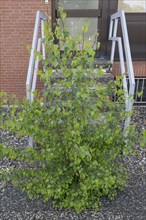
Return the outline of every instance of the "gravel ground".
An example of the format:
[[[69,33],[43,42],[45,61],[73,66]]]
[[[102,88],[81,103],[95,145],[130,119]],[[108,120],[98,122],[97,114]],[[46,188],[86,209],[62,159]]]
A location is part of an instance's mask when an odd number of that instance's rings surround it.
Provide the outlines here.
[[[22,193],[17,187],[13,187],[10,182],[4,186],[3,184],[0,194],[0,220],[145,220],[146,218],[146,151],[141,149],[139,146],[136,146],[137,152],[137,156],[132,156],[124,157],[123,161],[126,165],[129,176],[126,187],[123,192],[119,192],[117,196],[112,202],[105,198],[102,199],[102,208],[100,212],[95,212],[91,210],[87,210],[78,215],[72,210],[68,211],[60,209],[54,209],[51,204],[51,201],[45,204],[41,199],[37,200],[30,200],[25,193]],[[146,128],[146,107],[135,107],[135,112],[132,121],[136,124],[136,128],[140,131]],[[14,144],[16,146],[21,146],[23,147],[27,145],[27,138],[18,139],[11,135],[7,132],[1,130],[0,139],[0,143],[10,144]],[[4,168],[6,168],[9,162],[4,159],[0,164]]]

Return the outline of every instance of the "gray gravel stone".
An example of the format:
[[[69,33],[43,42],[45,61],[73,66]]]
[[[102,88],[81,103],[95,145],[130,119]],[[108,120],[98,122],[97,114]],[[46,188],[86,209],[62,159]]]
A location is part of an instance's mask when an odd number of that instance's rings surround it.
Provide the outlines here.
[[[21,192],[18,188],[11,185],[11,183],[7,183],[6,185],[2,185],[0,196],[0,220],[145,220],[146,218],[146,149],[142,150],[139,146],[136,146],[137,155],[135,156],[133,155],[123,158],[123,162],[126,164],[127,170],[129,174],[129,178],[127,182],[127,186],[123,192],[119,192],[116,198],[112,202],[105,198],[102,199],[102,208],[99,212],[95,212],[89,209],[85,211],[78,215],[72,210],[68,210],[56,209],[52,207],[51,201],[44,203],[42,199],[32,200],[29,199],[26,194]],[[25,137],[18,139],[12,135],[5,131],[1,131],[0,136],[0,143],[3,143],[7,145],[12,144],[17,147],[23,147],[27,146],[27,137]],[[135,112],[132,118],[132,122],[136,125],[136,128],[139,132],[146,128],[146,107],[135,107]],[[6,169],[9,163],[9,161],[4,158],[0,163],[3,169]]]

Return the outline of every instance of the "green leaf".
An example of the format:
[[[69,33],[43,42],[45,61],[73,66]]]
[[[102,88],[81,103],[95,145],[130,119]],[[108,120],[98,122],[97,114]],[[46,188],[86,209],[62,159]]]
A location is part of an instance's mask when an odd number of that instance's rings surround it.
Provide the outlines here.
[[[98,67],[95,71],[95,45],[99,48],[100,44],[97,40],[98,34],[92,37],[92,41],[96,40],[93,46],[93,42],[86,40],[86,32],[88,31],[89,23],[85,23],[76,39],[69,35],[65,22],[66,15],[60,6],[60,18],[56,22],[53,33],[50,18],[46,19],[45,26],[45,38],[43,41],[46,51],[46,60],[42,59],[42,54],[37,52],[35,53],[41,60],[41,65],[38,74],[45,88],[41,93],[36,92],[34,102],[30,104],[27,99],[21,102],[14,100],[15,105],[9,107],[4,111],[1,109],[2,114],[0,116],[1,123],[0,128],[20,138],[23,134],[26,138],[32,135],[34,144],[33,146],[8,146],[7,141],[0,145],[0,158],[5,157],[12,162],[7,170],[3,169],[1,175],[4,181],[11,181],[15,185],[26,191],[30,198],[43,198],[45,202],[51,198],[53,202],[58,208],[73,209],[78,213],[88,208],[96,210],[100,208],[101,197],[106,196],[113,200],[117,190],[123,190],[126,184],[127,176],[125,166],[120,158],[133,153],[138,139],[141,143],[141,147],[146,147],[146,131],[142,134],[137,133],[134,125],[127,127],[127,136],[124,135],[123,128],[125,118],[132,116],[132,112],[126,112],[124,102],[126,98],[122,86],[123,77],[119,77],[113,82],[107,83],[101,82],[101,77],[104,73],[102,67]],[[6,95],[0,92],[2,101],[1,107],[9,102]],[[15,169],[13,165],[13,160],[18,160],[20,166]],[[113,103],[112,98],[116,93],[117,101]],[[122,151],[126,155],[121,155]]]

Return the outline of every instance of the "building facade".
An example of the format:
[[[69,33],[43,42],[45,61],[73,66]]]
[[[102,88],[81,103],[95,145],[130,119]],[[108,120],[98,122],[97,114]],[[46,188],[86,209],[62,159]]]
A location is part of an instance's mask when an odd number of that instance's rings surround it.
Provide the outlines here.
[[[26,94],[25,85],[28,67],[30,54],[28,49],[31,45],[33,35],[36,12],[39,10],[45,13],[49,11],[50,14],[50,7],[46,8],[45,1],[43,0],[1,0],[0,3],[0,91],[6,92],[10,95],[15,94],[18,99],[22,99]],[[40,87],[40,83],[38,83],[38,87]]]
[[[92,34],[98,33],[97,41],[101,43],[100,49],[95,48],[96,52],[96,57],[108,60],[110,55],[111,44],[108,40],[109,24],[111,14],[115,13],[119,10],[124,10],[126,13],[126,17],[130,44],[134,68],[135,76],[136,77],[146,78],[146,7],[145,0],[71,0],[47,0],[49,1],[41,0],[7,0],[9,1],[1,0],[0,10],[1,10],[0,51],[0,90],[12,94],[16,94],[17,98],[21,99],[25,94],[25,84],[29,59],[29,54],[27,49],[31,44],[33,33],[36,11],[40,10],[45,13],[52,15],[52,27],[59,15],[57,8],[59,3],[62,5],[67,14],[65,22],[68,27],[71,34],[75,37],[80,30],[83,23],[88,19],[90,23],[88,35],[86,37],[90,40]],[[113,73],[115,76],[119,74],[119,69],[118,54],[116,54],[115,61],[113,68]],[[39,81],[37,87],[41,89],[42,85]],[[121,33],[120,27],[118,30],[119,37]]]

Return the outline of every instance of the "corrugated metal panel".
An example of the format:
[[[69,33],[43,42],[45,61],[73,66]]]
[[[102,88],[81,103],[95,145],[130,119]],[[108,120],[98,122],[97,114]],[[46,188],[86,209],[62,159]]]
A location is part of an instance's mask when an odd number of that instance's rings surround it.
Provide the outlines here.
[[[146,105],[146,78],[135,78],[135,83],[136,83],[134,95],[135,104],[142,104]],[[127,78],[128,88],[129,86],[129,79]]]

